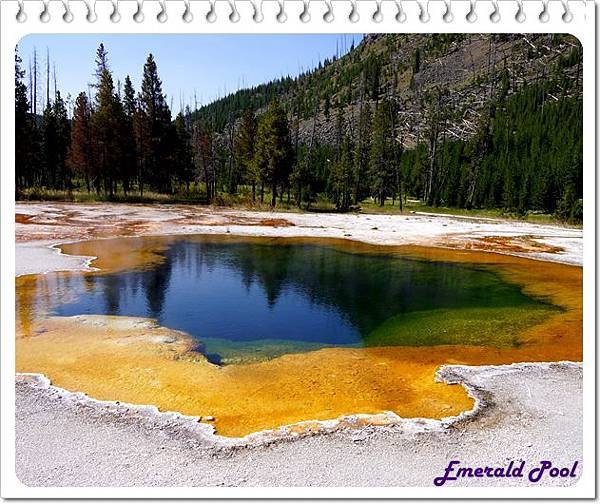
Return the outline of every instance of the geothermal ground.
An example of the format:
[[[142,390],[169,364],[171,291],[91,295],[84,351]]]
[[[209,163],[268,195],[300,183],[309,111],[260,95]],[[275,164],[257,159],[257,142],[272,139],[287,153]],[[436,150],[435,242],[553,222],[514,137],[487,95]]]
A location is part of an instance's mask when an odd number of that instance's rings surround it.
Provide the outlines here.
[[[463,385],[476,401],[474,411],[441,421],[399,421],[394,425],[370,426],[358,421],[331,423],[332,427],[317,435],[288,429],[281,437],[256,436],[240,441],[226,441],[206,431],[193,419],[115,403],[102,403],[53,387],[39,377],[18,374],[16,385],[16,472],[22,483],[31,486],[429,486],[451,460],[460,460],[464,466],[502,466],[523,460],[529,469],[543,460],[552,460],[556,465],[569,466],[580,460],[577,477],[582,471],[582,367],[577,363],[562,362],[497,366],[445,366],[438,374],[440,380]],[[581,266],[583,259],[583,237],[581,229],[490,219],[477,219],[415,213],[401,216],[274,213],[164,205],[64,204],[18,203],[16,210],[16,275],[87,269],[91,258],[62,255],[55,245],[95,238],[206,233],[263,236],[342,238],[383,245],[414,245],[494,252]],[[525,478],[469,478],[448,482],[447,486],[529,485]],[[571,485],[578,478],[556,479],[546,478],[537,485]]]
[[[385,215],[321,214],[259,212],[178,205],[153,205],[34,203],[18,203],[16,209],[17,275],[53,271],[82,269],[86,262],[79,258],[61,256],[58,250],[49,248],[55,244],[103,237],[187,234],[228,234],[248,236],[343,238],[381,245],[409,245],[436,246],[469,250],[490,251],[571,264],[581,265],[583,260],[583,233],[581,229],[486,218],[467,218],[434,214]]]
[[[564,468],[582,458],[581,418],[582,412],[581,389],[582,368],[578,365],[565,363],[470,367],[454,366],[444,368],[441,374],[447,379],[458,380],[475,389],[480,402],[473,416],[444,428],[388,427],[365,427],[361,429],[345,429],[322,435],[290,437],[271,444],[234,448],[208,443],[202,433],[195,432],[191,420],[162,419],[160,414],[144,414],[128,407],[112,408],[69,395],[26,377],[17,379],[17,475],[22,483],[31,486],[405,486],[431,486],[435,477],[442,476],[449,460],[459,460],[468,467],[485,466],[505,467],[512,461],[525,461],[529,470],[544,460],[550,460]],[[529,484],[526,473],[524,478],[476,478],[447,482],[446,486],[521,486]],[[572,485],[578,478],[555,479],[547,477],[538,484],[555,486]],[[577,477],[583,468],[580,462]]]

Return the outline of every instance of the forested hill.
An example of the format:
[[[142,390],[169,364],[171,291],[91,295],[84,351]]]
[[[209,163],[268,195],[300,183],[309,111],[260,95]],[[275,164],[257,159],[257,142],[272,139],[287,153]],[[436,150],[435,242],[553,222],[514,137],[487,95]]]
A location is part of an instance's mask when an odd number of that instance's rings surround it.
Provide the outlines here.
[[[491,208],[522,215],[535,211],[578,223],[582,218],[583,151],[582,48],[575,38],[568,35],[504,35],[425,34],[419,35],[368,35],[345,55],[326,60],[312,71],[242,90],[195,110],[187,108],[175,117],[163,92],[160,72],[151,53],[139,68],[132,64],[131,73],[142,71],[141,89],[134,89],[130,77],[113,75],[108,54],[102,43],[98,46],[93,87],[78,94],[71,118],[59,89],[47,97],[42,119],[36,115],[36,89],[17,52],[15,68],[16,162],[15,166],[17,197],[35,197],[48,189],[72,194],[85,191],[109,198],[154,192],[196,201],[297,206],[308,210],[316,204],[339,211],[360,210],[367,202],[402,207],[410,196],[432,207]]]
[[[561,218],[579,221],[582,210],[582,53],[580,43],[573,36],[533,34],[504,35],[426,34],[398,35],[369,35],[346,55],[326,61],[316,69],[293,79],[289,77],[237,92],[199,109],[193,116],[221,131],[235,124],[245,108],[260,116],[270,101],[278,99],[287,113],[293,142],[297,145],[296,194],[301,194],[303,184],[311,192],[326,192],[340,209],[346,209],[370,195],[383,205],[388,198],[417,197],[432,205],[500,208],[521,213],[532,210],[557,214]],[[303,170],[302,161],[312,166]],[[354,168],[342,169],[349,162]]]
[[[552,82],[558,97],[580,95],[582,87],[581,49],[578,40],[569,35],[511,34],[491,35],[467,34],[420,34],[390,35],[366,35],[362,42],[343,56],[327,59],[317,68],[294,79],[287,77],[236,92],[200,108],[195,116],[213,124],[217,130],[223,130],[227,123],[240,117],[246,106],[260,114],[274,97],[279,99],[290,116],[299,120],[298,128],[301,141],[313,140],[322,143],[334,143],[339,132],[335,122],[343,115],[344,129],[350,131],[358,125],[361,108],[369,107],[373,109],[378,102],[386,98],[394,100],[398,109],[397,132],[406,147],[411,147],[420,141],[419,132],[423,130],[429,103],[434,99],[449,112],[446,125],[448,137],[465,140],[475,134],[480,116],[479,112],[500,95],[509,96],[527,84]]]

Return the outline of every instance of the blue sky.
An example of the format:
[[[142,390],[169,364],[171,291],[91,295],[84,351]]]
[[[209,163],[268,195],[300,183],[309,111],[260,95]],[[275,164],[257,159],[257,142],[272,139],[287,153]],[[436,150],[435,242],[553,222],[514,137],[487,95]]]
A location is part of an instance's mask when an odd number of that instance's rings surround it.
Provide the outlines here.
[[[109,52],[109,64],[116,80],[123,81],[126,75],[130,75],[135,87],[139,88],[144,63],[148,53],[153,52],[163,84],[163,90],[173,102],[174,112],[178,111],[181,95],[185,103],[193,104],[195,91],[199,103],[207,103],[218,97],[241,88],[255,85],[285,75],[296,76],[300,71],[312,68],[321,60],[336,54],[336,45],[342,51],[344,47],[349,48],[353,39],[357,44],[362,37],[357,35],[159,35],[29,35],[19,43],[19,50],[25,70],[35,47],[38,52],[38,60],[42,62],[40,74],[44,77],[47,48],[50,54],[51,68],[55,63],[58,86],[64,97],[69,93],[74,97],[81,91],[87,90],[88,84],[93,82],[95,51],[101,41]],[[45,82],[39,89],[45,89]]]

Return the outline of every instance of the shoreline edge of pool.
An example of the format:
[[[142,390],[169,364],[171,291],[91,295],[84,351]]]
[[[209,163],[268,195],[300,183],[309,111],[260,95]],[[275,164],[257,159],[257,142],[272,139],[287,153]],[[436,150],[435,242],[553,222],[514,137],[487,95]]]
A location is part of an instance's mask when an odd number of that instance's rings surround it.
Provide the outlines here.
[[[479,369],[483,371],[489,371],[491,375],[496,376],[500,374],[504,376],[504,372],[498,372],[498,368],[506,368],[508,367],[513,368],[510,373],[514,378],[515,375],[522,374],[527,377],[530,372],[534,374],[538,372],[537,368],[540,367],[551,373],[565,373],[571,375],[567,383],[561,385],[562,388],[568,389],[579,381],[579,385],[578,386],[580,395],[580,377],[576,378],[581,374],[581,365],[574,363],[559,363],[555,362],[551,363],[526,363],[510,364],[502,366],[457,366],[460,367],[466,367],[474,369],[473,373],[476,374],[476,369]],[[377,437],[377,431],[382,430],[382,432],[386,431],[387,427],[375,428],[374,432],[372,427],[365,427],[363,430],[367,429],[368,433],[364,438],[360,433],[352,438],[352,443],[359,444],[369,440],[373,436]],[[49,242],[52,241],[55,243],[64,243],[68,241],[78,241],[82,238],[71,240],[69,236],[65,236],[64,239],[53,239],[44,243],[38,242],[40,244],[35,246],[40,246],[44,248],[48,247],[53,245]],[[17,387],[20,392],[17,392],[22,395],[21,399],[22,399],[29,394],[31,394],[31,390],[25,392],[25,389],[31,388],[31,384],[24,386],[24,383],[17,383]],[[497,391],[497,384],[493,384],[490,388],[492,396],[496,398],[494,402],[496,407],[499,403],[496,395]],[[206,227],[207,226],[203,225],[199,227],[192,227],[185,232],[198,232],[198,231],[202,232],[206,231]],[[567,413],[564,410],[568,408],[562,408],[557,412],[563,416],[566,414],[571,418],[571,410]],[[557,392],[559,396],[562,394],[572,395],[572,393],[567,390],[562,390]],[[252,229],[252,233],[260,233],[262,229],[256,229]],[[475,385],[485,392],[486,388],[480,385]],[[65,256],[67,264],[72,258]],[[487,376],[488,381],[494,381],[494,378]],[[528,392],[528,399],[532,399],[531,392]],[[574,413],[577,409],[577,404],[574,404],[575,408],[572,409]],[[543,422],[548,421],[548,418],[539,419]],[[46,413],[53,410],[51,406]],[[40,414],[44,414],[42,410],[44,409],[43,407],[41,411],[40,409]],[[335,438],[339,435],[336,434],[331,437]],[[531,448],[526,443],[525,448]],[[218,232],[223,232],[223,230],[219,228]],[[90,415],[97,420],[94,414]],[[549,366],[550,371],[544,366]],[[454,366],[447,366],[448,368],[452,368]],[[537,251],[532,253],[537,255]],[[22,205],[26,207],[30,205]],[[17,378],[17,382],[21,381]],[[38,391],[34,393],[40,393],[38,389]],[[494,370],[490,368],[495,368],[495,372]],[[86,476],[91,477],[89,474]],[[448,220],[446,217],[444,220]],[[388,434],[382,434],[384,436]],[[575,434],[575,438],[578,436]],[[428,243],[427,245],[432,245]],[[573,390],[573,392],[578,393]],[[65,393],[65,398],[67,395]],[[579,437],[581,434],[579,432]],[[574,438],[573,441],[576,441]],[[535,446],[532,447],[535,449]],[[344,231],[343,229],[340,231]],[[533,399],[535,400],[535,396]],[[93,480],[93,476],[91,479]]]

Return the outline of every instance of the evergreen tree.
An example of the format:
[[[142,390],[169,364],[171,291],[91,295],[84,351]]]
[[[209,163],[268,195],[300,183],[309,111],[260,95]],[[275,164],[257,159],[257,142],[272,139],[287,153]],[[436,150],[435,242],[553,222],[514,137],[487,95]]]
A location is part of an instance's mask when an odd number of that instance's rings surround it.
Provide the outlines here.
[[[441,138],[445,133],[448,111],[446,106],[447,90],[443,90],[436,86],[427,92],[423,98],[424,120],[424,127],[428,150],[429,158],[426,172],[423,198],[429,206],[437,202],[440,189],[438,167],[438,150]]]
[[[194,123],[192,131],[192,143],[193,163],[201,178],[205,182],[207,201],[213,201],[216,195],[217,181],[217,170],[214,139],[212,131],[208,128],[199,120]]]
[[[57,179],[55,187],[62,189],[71,189],[71,174],[67,164],[67,160],[68,150],[71,138],[70,129],[71,127],[66,108],[65,103],[61,96],[60,91],[57,91],[55,101],[53,105],[53,112],[56,130],[55,134],[56,168]]]
[[[56,139],[57,128],[54,108],[49,102],[44,109],[43,113],[41,126],[42,136],[42,148],[43,170],[42,185],[53,188],[57,187],[57,171],[59,155],[57,151],[57,137]]]
[[[369,162],[369,174],[371,191],[380,206],[383,206],[393,184],[394,164],[394,156],[393,135],[390,108],[391,104],[387,101],[383,101],[377,107],[374,115],[371,148]]]
[[[189,185],[193,177],[193,166],[191,144],[191,137],[187,129],[185,119],[183,113],[180,112],[176,117],[175,122],[176,141],[175,168],[176,176],[180,184],[185,184],[187,192],[189,192]]]
[[[377,54],[373,54],[368,57],[365,63],[363,78],[363,86],[371,100],[378,101],[380,90],[380,83],[382,64],[381,58]]]
[[[290,178],[290,184],[294,191],[294,195],[297,206],[301,207],[302,203],[306,203],[306,207],[309,208],[311,204],[316,198],[315,190],[316,182],[315,163],[313,162],[312,149],[307,146],[301,146],[298,151]]]
[[[559,35],[547,40],[534,35],[526,45],[515,36],[502,36],[516,50],[537,44],[538,50],[528,49],[525,55],[535,59],[550,47],[569,46],[559,57],[544,60],[548,65],[529,83],[511,76],[519,67],[505,57],[503,69],[496,70],[496,48],[501,36],[489,36],[487,72],[472,62],[474,75],[465,88],[475,99],[459,100],[440,84],[431,84],[430,63],[462,39],[460,35],[423,37],[418,45],[411,44],[411,36],[388,36],[360,45],[353,54],[323,62],[316,71],[303,73],[297,80],[286,77],[249,89],[241,90],[192,112],[189,107],[173,121],[152,54],[145,63],[142,87],[137,97],[129,76],[125,77],[123,93],[114,84],[103,44],[96,53],[96,80],[93,100],[84,94],[78,95],[71,124],[67,116],[67,104],[57,89],[51,98],[48,64],[44,117],[37,117],[38,91],[37,56],[35,50],[27,89],[19,55],[15,53],[15,177],[17,193],[36,185],[69,190],[73,181],[113,196],[120,185],[127,194],[137,181],[141,196],[145,186],[162,193],[171,193],[174,183],[186,185],[195,178],[205,183],[208,200],[214,201],[223,189],[235,193],[240,182],[252,185],[253,200],[259,183],[262,202],[265,184],[270,189],[272,206],[287,193],[288,203],[293,193],[297,204],[309,206],[319,195],[328,197],[339,210],[346,210],[371,195],[381,204],[409,194],[422,197],[426,204],[475,208],[498,208],[512,212],[541,211],[571,221],[581,220],[583,187],[581,70],[582,48]],[[320,109],[328,113],[336,109],[336,121],[319,133],[317,127]],[[423,73],[427,68],[427,77],[416,89],[405,82],[404,75]],[[293,143],[285,109],[293,120]],[[257,125],[255,112],[267,108]],[[404,62],[393,59],[404,53]],[[404,100],[415,101],[405,108]]]
[[[220,173],[225,174],[225,183],[227,191],[230,195],[236,194],[238,186],[241,182],[241,174],[239,165],[236,160],[236,132],[234,120],[231,118],[222,135],[219,136],[219,147],[218,149],[221,167]]]
[[[346,212],[350,208],[352,200],[352,192],[355,187],[354,177],[355,173],[353,163],[353,148],[350,136],[346,134],[343,139],[340,156],[339,160],[334,165],[332,175],[332,189],[334,202],[338,211]]]
[[[124,112],[128,118],[133,118],[136,112],[137,105],[135,93],[132,82],[129,75],[127,75],[124,82],[123,95],[123,106]]]
[[[95,166],[94,171],[96,175],[96,191],[103,189],[105,193],[112,197],[116,190],[118,167],[121,163],[120,154],[121,131],[120,124],[122,109],[118,97],[115,93],[113,78],[108,66],[108,54],[102,43],[97,50],[96,65],[96,80],[95,87],[96,91],[94,111],[91,118],[94,151],[93,156]]]
[[[323,111],[324,109],[324,114],[326,121],[330,121],[330,110],[331,106],[330,93],[325,96]]]
[[[135,131],[135,120],[137,108],[135,93],[130,77],[126,75],[119,114],[121,116],[120,133],[121,140],[119,149],[121,158],[120,169],[120,175],[122,180],[124,193],[126,194],[130,191],[132,183],[136,176],[138,166],[137,157],[137,145]]]
[[[94,170],[92,130],[91,123],[92,110],[86,93],[82,92],[76,98],[73,116],[71,123],[71,140],[68,157],[68,165],[71,170],[84,178],[88,194],[94,184],[94,179],[97,175]]]
[[[144,177],[156,190],[164,192],[171,192],[171,175],[173,166],[175,139],[174,129],[171,123],[171,114],[162,90],[162,83],[158,75],[157,66],[152,54],[149,55],[144,66],[140,97],[140,115],[139,119],[142,123],[139,128],[143,136],[141,140],[142,148],[143,165],[146,172]]]
[[[25,71],[21,69],[21,59],[15,50],[15,180],[17,192],[24,188],[34,184],[34,177],[38,155],[38,148],[36,140],[37,134],[35,122],[35,118],[30,114],[30,106],[27,95],[28,91],[26,86],[23,81],[25,75]]]
[[[369,195],[368,184],[368,173],[371,144],[371,128],[372,124],[371,109],[369,105],[361,105],[358,121],[356,149],[355,155],[353,156],[354,160],[355,170],[354,178],[355,186],[353,192],[355,205]]]
[[[249,183],[252,188],[252,200],[255,201],[256,197],[256,185],[260,178],[258,174],[253,171],[254,166],[253,162],[255,147],[257,128],[257,122],[254,114],[251,108],[247,107],[244,111],[241,122],[236,132],[235,147],[235,158],[241,178]]]
[[[344,138],[345,123],[343,111],[341,107],[338,106],[336,116],[335,135],[336,162],[341,158],[342,145]]]
[[[258,127],[254,160],[255,168],[260,175],[261,182],[271,187],[271,206],[275,207],[278,185],[289,183],[289,177],[293,159],[293,155],[287,118],[285,113],[277,100],[273,100],[267,111],[260,119]]]

